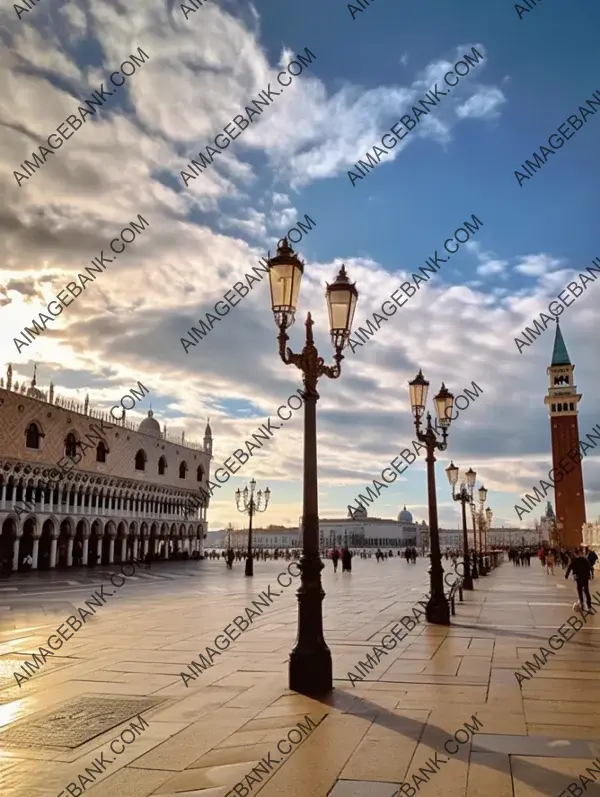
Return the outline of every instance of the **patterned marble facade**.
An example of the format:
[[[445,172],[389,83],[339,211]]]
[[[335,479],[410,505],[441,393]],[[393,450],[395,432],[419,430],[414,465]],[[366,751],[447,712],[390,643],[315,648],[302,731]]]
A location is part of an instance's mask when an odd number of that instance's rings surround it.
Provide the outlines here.
[[[6,382],[0,378],[0,565],[3,571],[27,568],[28,560],[32,569],[119,563],[151,553],[156,558],[166,559],[185,552],[204,555],[208,502],[202,503],[197,489],[207,486],[212,455],[212,434],[208,422],[202,446],[169,438],[151,412],[138,426],[126,420],[124,401],[116,416],[90,409],[87,396],[84,404],[55,397],[52,383],[46,394],[37,388],[35,374],[29,388],[12,382],[12,370],[9,365]],[[139,383],[141,393],[133,389],[128,396],[130,409],[149,390]],[[195,507],[190,515],[190,502]]]

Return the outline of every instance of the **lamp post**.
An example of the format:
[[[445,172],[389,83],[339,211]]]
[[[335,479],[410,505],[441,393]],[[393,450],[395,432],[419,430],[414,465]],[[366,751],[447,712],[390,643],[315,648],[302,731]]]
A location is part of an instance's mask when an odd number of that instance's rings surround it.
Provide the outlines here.
[[[488,539],[488,531],[491,530],[491,526],[493,515],[492,509],[488,506],[485,512],[485,543],[486,565],[487,571],[489,572],[491,568],[491,559],[489,558]]]
[[[317,465],[316,404],[318,399],[317,384],[321,375],[336,380],[341,374],[342,351],[348,342],[358,296],[357,288],[349,280],[343,264],[333,284],[327,284],[326,297],[329,313],[330,331],[334,352],[334,366],[326,366],[314,343],[312,315],[308,313],[305,324],[305,346],[300,354],[294,353],[287,345],[289,338],[287,330],[294,322],[304,265],[297,256],[285,237],[279,241],[276,256],[268,259],[268,263],[272,308],[278,331],[279,354],[285,365],[294,365],[302,372],[304,389],[302,395],[304,403],[303,542],[303,550],[299,565],[301,579],[298,591],[298,634],[295,646],[291,652],[289,666],[289,685],[291,690],[308,695],[324,695],[333,689],[331,653],[324,639],[322,605],[325,593],[322,587],[321,574],[324,565],[319,555],[318,486]]]
[[[252,530],[252,523],[254,514],[266,511],[270,497],[270,489],[267,487],[264,492],[259,489],[255,496],[256,481],[253,478],[250,482],[250,492],[247,485],[242,492],[238,487],[235,493],[236,503],[238,511],[249,515],[248,545],[247,556],[245,566],[245,576],[253,576]]]
[[[435,481],[435,450],[446,450],[454,397],[446,388],[443,382],[439,392],[434,398],[438,423],[442,430],[442,439],[438,441],[437,434],[431,422],[431,414],[427,412],[427,425],[425,433],[421,431],[422,419],[424,413],[429,384],[420,370],[416,377],[409,384],[411,405],[414,417],[417,439],[426,445],[427,453],[426,461],[427,465],[428,499],[431,560],[431,589],[426,611],[427,622],[444,625],[450,625],[449,605],[444,593],[443,582],[443,572],[440,548]]]
[[[479,578],[477,545],[477,536],[476,517],[474,504],[472,501],[470,505],[473,527],[473,554],[471,564],[471,574],[473,579],[475,580]]]
[[[470,561],[468,541],[466,505],[471,503],[473,499],[473,490],[476,479],[476,473],[471,467],[465,474],[465,481],[461,481],[459,491],[455,492],[455,487],[458,481],[459,475],[459,469],[451,462],[446,471],[451,488],[453,500],[461,502],[462,510],[463,542],[463,564],[464,568],[463,583],[463,588],[467,590],[473,590],[473,581],[470,569]]]
[[[487,489],[482,485],[478,491],[479,509],[477,509],[474,502],[471,502],[471,510],[473,515],[474,531],[474,536],[476,536],[478,530],[479,536],[479,542],[478,563],[479,575],[483,576],[487,575],[483,558],[483,552],[482,529],[484,521],[483,516],[483,506],[487,497]],[[475,557],[477,557],[477,553],[475,553]]]

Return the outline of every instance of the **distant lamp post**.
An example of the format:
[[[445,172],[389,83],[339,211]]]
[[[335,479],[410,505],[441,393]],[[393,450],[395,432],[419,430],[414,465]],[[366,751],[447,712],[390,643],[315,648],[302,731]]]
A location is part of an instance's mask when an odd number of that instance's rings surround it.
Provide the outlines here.
[[[486,523],[485,528],[485,550],[487,559],[486,560],[486,566],[489,573],[491,562],[489,558],[488,537],[488,533],[491,529],[491,527],[493,516],[493,512],[489,506],[488,506],[485,512]]]
[[[470,560],[468,540],[467,520],[466,505],[471,503],[473,499],[473,490],[476,479],[476,472],[471,468],[466,472],[464,481],[461,481],[459,490],[456,492],[455,488],[459,478],[459,469],[452,461],[446,471],[447,476],[452,489],[452,496],[455,501],[460,501],[462,508],[463,544],[463,564],[464,568],[463,583],[463,588],[467,590],[473,590],[473,581],[470,568]]]
[[[409,382],[411,405],[414,417],[417,439],[426,445],[427,453],[427,466],[428,498],[431,562],[431,591],[426,610],[427,622],[444,625],[450,625],[450,612],[443,585],[443,571],[440,547],[435,480],[435,450],[444,451],[447,446],[448,429],[450,425],[454,398],[443,383],[439,392],[434,398],[438,422],[442,430],[442,441],[438,440],[437,435],[431,423],[431,414],[427,412],[427,425],[425,433],[421,431],[422,419],[424,413],[429,384],[420,370],[415,379]]]
[[[483,557],[483,545],[482,534],[485,521],[483,507],[487,498],[487,489],[482,485],[478,491],[479,508],[478,509],[473,501],[471,504],[471,510],[473,515],[474,527],[474,536],[478,529],[479,538],[479,547],[478,560],[479,575],[483,576],[487,575]]]
[[[330,331],[334,352],[334,366],[326,366],[314,343],[312,315],[308,313],[305,324],[305,344],[301,354],[293,353],[287,345],[289,338],[287,330],[294,322],[304,266],[284,237],[278,244],[276,256],[268,260],[272,308],[278,332],[279,355],[286,365],[294,365],[302,372],[304,388],[302,396],[304,401],[303,548],[299,564],[301,582],[298,591],[298,634],[295,646],[290,655],[289,670],[289,685],[291,690],[308,695],[323,695],[331,691],[333,686],[331,653],[324,639],[322,604],[325,595],[320,576],[324,565],[319,555],[318,483],[317,466],[316,403],[318,399],[317,384],[321,375],[336,380],[341,374],[342,351],[348,343],[359,292],[354,283],[350,283],[343,264],[333,284],[327,284],[326,297],[329,313]]]
[[[266,511],[270,498],[270,489],[267,487],[264,492],[259,489],[255,496],[256,481],[253,478],[250,482],[250,491],[247,485],[242,492],[238,487],[235,493],[237,510],[248,515],[249,519],[248,544],[247,556],[245,566],[245,576],[253,576],[252,526],[253,518],[254,514]]]

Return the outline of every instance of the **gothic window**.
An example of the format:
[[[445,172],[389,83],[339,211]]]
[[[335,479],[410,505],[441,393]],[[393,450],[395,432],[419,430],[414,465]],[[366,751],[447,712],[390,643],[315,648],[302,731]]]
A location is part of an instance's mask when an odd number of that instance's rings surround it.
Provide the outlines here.
[[[567,403],[563,403],[563,411],[567,411],[568,410],[568,406]]]
[[[197,481],[200,482],[203,480],[204,476],[204,470],[203,468],[200,464],[197,469]]]
[[[179,469],[179,478],[181,479],[186,479],[187,465],[185,461],[180,464]]]
[[[574,404],[572,403],[570,403],[569,406],[570,411],[574,411]]]
[[[160,475],[164,475],[167,467],[166,460],[164,456],[161,456],[158,463],[158,474]]]
[[[65,456],[71,458],[75,457],[77,450],[77,441],[75,436],[71,431],[67,436],[65,442]]]
[[[97,446],[96,451],[96,462],[106,463],[106,455],[108,452],[108,450],[104,442],[105,441],[100,441]]]
[[[41,436],[40,432],[36,424],[32,422],[29,425],[26,431],[26,447],[30,449],[39,449]]]
[[[552,412],[556,412],[556,404],[552,404]]]
[[[145,471],[145,466],[147,458],[145,453],[143,450],[139,450],[136,454],[135,459],[135,469],[138,471]]]

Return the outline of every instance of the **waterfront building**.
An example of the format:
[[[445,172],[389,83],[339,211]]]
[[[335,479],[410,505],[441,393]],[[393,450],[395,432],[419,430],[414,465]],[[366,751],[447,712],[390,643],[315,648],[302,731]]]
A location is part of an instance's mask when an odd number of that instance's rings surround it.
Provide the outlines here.
[[[208,423],[202,445],[171,439],[150,411],[138,426],[126,420],[125,408],[121,420],[90,408],[88,396],[83,404],[55,397],[52,382],[45,393],[36,385],[36,371],[29,386],[12,382],[12,367],[8,367],[6,381],[0,378],[0,563],[3,571],[29,568],[23,561],[31,557],[31,569],[118,563],[150,554],[165,559],[184,553],[204,555],[203,539],[206,532],[208,500],[203,504],[197,490],[206,488],[212,456],[212,433]]]

